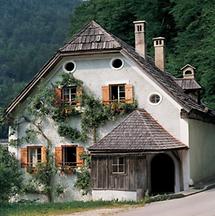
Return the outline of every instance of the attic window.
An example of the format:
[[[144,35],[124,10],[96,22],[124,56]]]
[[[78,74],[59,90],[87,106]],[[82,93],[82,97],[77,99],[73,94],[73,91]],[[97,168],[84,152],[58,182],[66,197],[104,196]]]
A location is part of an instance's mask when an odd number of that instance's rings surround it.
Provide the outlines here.
[[[64,71],[68,73],[74,72],[76,68],[76,65],[74,61],[68,61],[70,62],[66,62],[63,67]]]
[[[149,103],[153,105],[158,105],[161,101],[162,98],[160,94],[156,93],[152,93],[149,97]]]
[[[117,59],[112,59],[111,63],[111,67],[114,69],[118,70],[122,68],[124,64],[123,60],[119,58],[115,58]]]
[[[192,75],[192,71],[188,70],[184,72],[186,73],[184,74],[188,75]]]

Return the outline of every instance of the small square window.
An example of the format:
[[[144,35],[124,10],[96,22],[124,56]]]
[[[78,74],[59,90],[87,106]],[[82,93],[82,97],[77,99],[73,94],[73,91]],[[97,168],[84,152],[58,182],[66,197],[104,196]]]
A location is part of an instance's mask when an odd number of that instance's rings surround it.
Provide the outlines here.
[[[113,158],[112,163],[112,173],[115,174],[121,174],[125,173],[125,158],[121,157],[115,157],[117,158]]]

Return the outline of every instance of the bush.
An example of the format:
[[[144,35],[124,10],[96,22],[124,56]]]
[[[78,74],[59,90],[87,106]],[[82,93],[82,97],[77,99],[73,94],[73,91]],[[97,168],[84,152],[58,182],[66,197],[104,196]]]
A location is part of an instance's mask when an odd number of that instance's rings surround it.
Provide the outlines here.
[[[14,194],[18,193],[21,188],[22,184],[22,176],[21,171],[19,167],[18,162],[15,158],[14,155],[9,152],[8,151],[7,149],[1,146],[0,147],[0,202],[7,202],[11,196],[16,195]]]

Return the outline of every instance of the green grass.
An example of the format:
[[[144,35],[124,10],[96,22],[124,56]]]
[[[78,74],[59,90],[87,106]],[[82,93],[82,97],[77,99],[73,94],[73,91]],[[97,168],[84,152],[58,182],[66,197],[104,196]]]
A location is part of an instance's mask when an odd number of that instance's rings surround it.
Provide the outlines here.
[[[142,202],[127,202],[105,201],[89,201],[85,202],[81,201],[71,201],[73,202],[61,203],[47,203],[43,204],[35,203],[28,204],[30,203],[10,204],[0,204],[0,216],[46,216],[64,214],[82,211],[99,208],[107,208],[120,207],[124,207],[130,205],[139,205],[144,203]]]

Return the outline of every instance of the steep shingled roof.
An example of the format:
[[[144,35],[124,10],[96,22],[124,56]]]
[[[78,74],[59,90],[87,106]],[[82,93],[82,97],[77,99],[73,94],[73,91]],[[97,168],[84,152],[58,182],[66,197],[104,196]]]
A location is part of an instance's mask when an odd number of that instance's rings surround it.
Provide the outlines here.
[[[83,29],[74,36],[71,41],[67,43],[64,47],[59,50],[62,52],[67,52],[82,51],[95,50],[114,49],[120,49],[121,47],[120,43],[119,43],[106,31],[94,21],[91,21],[90,23],[86,25]]]
[[[156,151],[167,150],[180,149],[184,149],[188,148],[188,147],[176,139],[171,135],[156,121],[152,117],[149,113],[142,109],[143,110],[136,110],[132,112],[129,116],[114,129],[97,143],[90,147],[89,149],[91,152],[95,151],[99,152],[106,151],[112,151],[110,152],[119,151]]]
[[[6,115],[12,112],[20,102],[24,100],[41,79],[47,75],[52,69],[64,56],[77,55],[83,54],[85,53],[89,54],[104,52],[121,52],[122,54],[126,54],[136,62],[153,80],[156,83],[162,88],[176,101],[188,112],[195,109],[201,112],[205,112],[205,107],[196,103],[190,96],[185,94],[180,86],[178,86],[174,80],[174,77],[169,74],[158,69],[150,57],[146,60],[136,52],[135,52],[134,48],[130,46],[115,36],[109,33],[105,30],[98,24],[94,21],[92,21],[87,25],[78,33],[74,36],[70,42],[69,42],[54,55],[33,78],[22,92],[10,103],[5,112]]]

